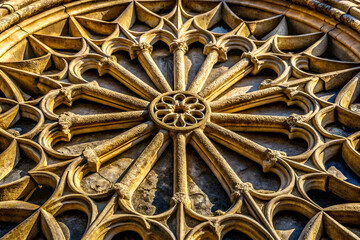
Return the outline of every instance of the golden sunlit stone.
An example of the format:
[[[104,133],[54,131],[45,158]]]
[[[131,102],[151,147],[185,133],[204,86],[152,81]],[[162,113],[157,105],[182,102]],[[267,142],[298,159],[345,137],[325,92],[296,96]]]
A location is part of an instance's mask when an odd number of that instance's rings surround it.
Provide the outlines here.
[[[109,0],[8,0],[0,3],[0,239],[185,239],[189,240],[202,239],[360,239],[360,234],[360,20],[360,4],[358,0],[236,0],[215,1]]]

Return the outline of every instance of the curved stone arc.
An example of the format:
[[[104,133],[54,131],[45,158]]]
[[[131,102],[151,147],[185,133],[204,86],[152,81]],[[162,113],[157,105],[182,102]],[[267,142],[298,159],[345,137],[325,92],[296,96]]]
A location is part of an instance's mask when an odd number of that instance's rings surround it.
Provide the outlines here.
[[[141,36],[139,39],[139,44],[144,43],[146,43],[150,45],[153,45],[159,41],[161,41],[170,46],[172,42],[176,40],[177,38],[174,32],[170,32],[169,30],[161,29],[153,29],[141,35]]]
[[[317,129],[322,135],[332,139],[346,138],[347,137],[343,136],[329,132],[325,129],[326,126],[332,123],[334,123],[338,122],[352,129],[356,130],[360,129],[359,123],[357,121],[353,121],[354,118],[358,118],[359,116],[360,115],[345,108],[343,108],[337,105],[331,105],[331,106],[324,108],[317,113],[313,119],[314,124]]]
[[[323,143],[323,139],[310,124],[301,122],[297,122],[290,130],[289,136],[288,134],[289,139],[298,138],[302,139],[306,142],[308,146],[306,151],[303,153],[299,155],[293,156],[286,156],[285,158],[290,160],[299,161],[297,162],[306,161],[306,159],[308,159],[316,148]]]
[[[284,51],[284,50],[288,51],[307,48],[298,54],[300,54],[303,52],[309,52],[312,47],[318,43],[319,39],[323,38],[324,34],[321,32],[316,32],[318,33],[301,34],[303,35],[287,36],[275,35],[274,40],[272,47],[272,50],[276,53],[278,53],[282,55],[282,56],[286,55],[293,56],[294,53],[288,53]]]
[[[29,158],[37,163],[33,169],[30,169],[28,174],[13,181],[9,183],[3,184],[0,185],[1,200],[3,201],[20,199],[28,194],[33,190],[35,186],[35,182],[31,177],[31,172],[44,166],[46,166],[47,163],[44,151],[39,145],[27,139],[18,138],[14,138],[12,142],[9,146],[7,150],[3,151],[0,158],[4,157],[10,149],[15,147],[16,153],[12,153],[15,159],[20,159],[20,148],[23,155]],[[8,170],[3,167],[3,175]],[[15,166],[17,160],[15,160],[14,168]],[[9,159],[9,157],[6,158]]]
[[[292,211],[297,212],[303,215],[309,219],[313,218],[317,213],[321,211],[322,210],[315,205],[308,201],[296,196],[288,195],[290,196],[279,196],[271,200],[267,205],[265,209],[265,215],[266,217],[269,221],[272,227],[273,228],[274,228],[272,220],[277,213],[283,211]]]
[[[352,170],[353,171],[358,175],[360,175],[360,171],[359,166],[360,155],[358,151],[357,150],[359,145],[360,133],[359,131],[352,135],[344,142],[342,151],[342,155],[345,161]]]
[[[342,147],[342,144],[346,141],[343,139],[336,139],[323,144],[316,149],[311,157],[315,165],[324,172],[328,171],[325,169],[325,165],[326,161],[330,159],[336,155],[336,153],[340,151]]]
[[[0,66],[5,66],[13,68],[15,68],[34,73],[39,74],[43,73],[49,63],[49,62],[51,58],[51,54],[49,53],[42,56],[29,59],[20,61],[14,61],[2,62],[1,61]]]
[[[88,193],[83,190],[81,186],[81,181],[88,173],[92,172],[92,170],[90,166],[84,161],[84,159],[79,158],[72,163],[68,173],[67,179],[67,183],[70,188],[77,194],[82,195],[84,195],[92,199],[100,199],[108,197],[115,193],[115,189],[113,188],[109,189],[109,191],[97,193]]]
[[[87,54],[89,55],[81,56],[71,61],[69,65],[69,80],[73,83],[88,83],[88,81],[84,79],[81,75],[87,71],[87,70],[94,69],[98,69],[98,67],[103,56],[102,56],[95,54]]]
[[[279,85],[285,83],[288,79],[290,75],[290,67],[286,62],[279,58],[272,55],[262,54],[257,56],[256,57],[258,61],[259,61],[252,72],[252,74],[256,74],[265,69],[270,69],[276,72],[277,76],[274,80],[270,79],[266,79],[261,83],[260,88],[261,89]]]
[[[117,38],[113,38],[109,39],[102,44],[102,51],[108,55],[110,56],[114,53],[119,51],[123,51],[130,52],[131,50],[132,45],[133,47],[134,41],[131,39],[129,39],[121,37],[115,37]]]
[[[272,239],[272,236],[261,225],[249,218],[245,216],[233,215],[229,215],[222,218],[214,223],[208,223],[210,222],[203,223],[199,225],[195,228],[191,230],[185,239],[188,240],[197,240],[202,239],[205,237],[213,237],[214,239],[218,239],[224,237],[226,233],[232,230],[237,230],[245,234],[254,239]],[[210,234],[202,229],[209,228],[213,231]],[[234,221],[236,224],[234,225]]]
[[[319,208],[320,206],[316,203],[308,196],[306,192],[310,190],[314,190],[329,191],[343,199],[352,202],[359,202],[359,191],[360,187],[346,182],[334,176],[327,173],[315,173],[313,174],[307,174],[300,177],[297,183],[298,188],[303,197],[314,204],[316,204]]]
[[[33,120],[38,123],[31,129],[31,130],[25,133],[20,135],[20,137],[31,139],[40,132],[44,124],[45,120],[43,113],[38,109],[30,105],[23,104],[19,104],[20,109],[21,113],[21,117],[25,117]]]
[[[313,139],[315,139],[311,134],[305,133],[303,132],[306,131],[312,132],[311,130],[307,129],[307,128],[304,124],[298,123],[294,122],[296,123],[293,123],[294,130],[293,134],[294,136],[298,136],[298,134],[301,134],[307,138],[309,142],[317,142]],[[300,12],[302,11],[299,11],[304,9],[296,8],[293,5],[294,8],[287,10],[289,11],[285,14],[289,14],[286,16],[288,19],[289,15]],[[325,32],[328,27],[328,23],[331,21],[327,21],[329,22],[323,24],[323,28]],[[74,10],[69,7],[69,14],[74,13],[73,11]],[[282,21],[280,24],[284,25],[285,18],[283,16]],[[294,165],[291,165],[289,160],[284,157],[285,160],[284,161],[288,160],[289,165],[292,167],[294,167]],[[267,1],[267,5],[265,4],[261,7],[265,6],[265,8],[270,6],[270,5]],[[267,46],[265,47],[267,48],[272,45],[270,43],[266,43]],[[281,6],[278,4],[284,4],[282,3],[275,3],[272,5]],[[258,5],[257,1],[256,3],[248,3],[251,5]],[[279,11],[279,9],[274,7],[274,11]],[[178,212],[184,211],[183,210],[179,208]],[[103,6],[103,3],[99,3],[99,5]],[[337,30],[338,29],[334,29],[334,34]],[[317,145],[318,144],[314,144],[314,149]],[[260,42],[255,42],[256,44],[260,44]],[[184,232],[181,233],[184,234],[185,234],[185,229],[184,227]],[[300,87],[298,91],[302,91]],[[181,11],[181,9],[178,8],[178,11]],[[85,10],[81,10],[81,11],[85,12]],[[317,111],[313,110],[311,111],[315,112]],[[320,145],[320,141],[318,141],[319,143]],[[307,145],[311,145],[313,144],[309,144]],[[324,218],[328,218],[327,216]],[[315,99],[314,97],[312,100]],[[275,235],[273,236],[276,236],[276,232]],[[341,36],[341,34],[338,35]],[[255,205],[257,206],[255,202]],[[179,207],[181,205],[180,203]],[[310,113],[309,116],[311,115]],[[311,118],[310,116],[309,119]],[[306,129],[308,130],[303,130]]]
[[[308,77],[303,79],[305,84],[305,91],[309,94],[323,107],[325,107],[330,105],[333,104],[329,102],[316,96],[316,93],[320,92],[323,90],[331,90],[341,86],[341,83],[351,82],[350,81],[354,75],[355,76],[359,71],[360,69],[359,67],[355,67],[353,68],[347,69],[334,72],[324,73],[325,74],[320,74],[316,77]],[[339,95],[339,99],[341,95]]]
[[[4,94],[6,98],[14,100],[18,102],[23,102],[24,100],[24,99],[21,93],[17,87],[16,86],[3,71],[0,71],[0,76],[1,82],[0,89]]]
[[[132,73],[118,63],[116,57],[112,56],[113,57],[103,57],[99,59],[101,61],[96,61],[96,67],[101,77],[107,73],[111,75],[118,80],[132,91],[147,100],[151,100],[160,94],[159,92],[144,82]],[[85,67],[86,71],[90,67],[94,67],[94,61],[90,60],[90,65]],[[84,70],[85,69],[79,69]]]
[[[62,104],[69,106],[78,99],[84,99],[106,105],[114,107],[118,109],[125,110],[143,110],[147,108],[148,102],[139,98],[115,92],[98,86],[96,81],[86,84],[80,84],[62,88],[59,90],[53,91],[44,97],[41,103],[41,108],[44,113],[46,117],[52,120],[58,120],[59,116],[53,112],[55,108]]]
[[[171,202],[172,204],[169,209],[164,212],[159,213],[154,215],[145,215],[136,211],[131,205],[128,200],[122,198],[118,198],[118,200],[117,202],[119,205],[126,213],[135,215],[143,218],[161,222],[166,222],[171,216],[172,215],[176,214],[180,204],[182,203],[177,203]]]
[[[333,238],[344,238],[355,239],[359,237],[354,234],[354,233],[340,223],[325,212],[323,217],[324,227],[327,235],[332,237]]]
[[[249,190],[249,194],[257,198],[265,200],[270,200],[278,196],[284,195],[286,194],[290,194],[294,187],[296,183],[296,178],[295,173],[292,169],[289,164],[286,163],[286,161],[279,159],[271,168],[268,172],[271,172],[277,175],[280,179],[280,186],[278,190],[276,191],[267,193],[266,191],[258,190],[251,188]]]
[[[351,104],[355,102],[360,93],[359,90],[360,85],[359,82],[360,73],[358,73],[342,88],[335,100],[335,103],[339,104],[342,107],[346,109],[349,109],[353,111],[355,110],[351,109]]]
[[[38,169],[32,170],[34,171],[29,172],[30,176],[35,180],[38,185],[43,185],[51,187],[54,190],[49,199],[46,200],[42,205],[42,207],[45,207],[52,202],[54,198],[58,198],[59,197],[63,194],[65,178],[61,178],[56,174],[52,172],[48,171],[42,171]]]
[[[96,205],[88,198],[82,195],[70,194],[59,198],[54,201],[46,207],[46,211],[55,217],[60,214],[67,211],[76,209],[77,210],[84,212],[88,217],[87,228],[94,222],[98,213]]]
[[[77,17],[71,18],[74,23],[74,24],[82,36],[82,37],[86,38],[91,39],[92,42],[97,45],[100,45],[107,40],[112,38],[118,36],[120,32],[120,28],[118,24],[114,23],[109,23],[105,21],[91,19],[89,18],[79,16]],[[94,32],[103,35],[105,35],[105,37],[101,39],[94,38],[90,32]],[[84,27],[85,24],[89,29],[90,30],[86,30]],[[109,27],[113,31],[111,32],[107,31]]]
[[[215,221],[216,223],[220,217],[229,216],[230,216],[237,213],[245,203],[245,199],[243,195],[242,195],[230,206],[229,210],[228,208],[225,212],[221,211],[215,211],[212,216],[206,216],[199,213],[195,211],[190,207],[186,206],[184,206],[184,210],[185,214],[201,222]]]
[[[18,201],[11,201],[3,203],[1,207],[4,208],[6,207],[5,211],[5,215],[12,219],[12,221],[16,220],[19,224],[16,228],[9,232],[1,238],[10,240],[16,237],[22,239],[26,239],[31,231],[31,230],[36,223],[39,215],[39,211],[37,210],[39,206],[30,203]]]
[[[141,235],[142,239],[153,239],[157,240],[164,239],[174,240],[176,239],[172,232],[159,223],[155,221],[151,220],[147,220],[143,218],[137,216],[125,214],[123,215],[116,215],[110,218],[105,221],[95,229],[94,228],[92,232],[88,232],[84,237],[91,239],[102,239],[115,236],[116,234],[120,232],[129,230],[134,231]]]
[[[0,130],[1,138],[2,148],[6,148],[1,152],[0,157],[0,165],[2,169],[0,176],[2,180],[12,169],[19,162],[20,158],[19,154],[16,153],[19,151],[19,147],[17,141],[13,136],[1,129]]]
[[[34,105],[40,101],[41,97],[37,98],[39,99],[29,100],[33,97],[30,95],[37,95],[46,94],[52,90],[61,88],[62,85],[57,81],[47,76],[33,73],[19,69],[9,67],[5,66],[1,66],[2,71],[6,72],[7,76],[3,76],[3,78],[6,82],[13,81],[13,84],[5,84],[19,90],[17,91],[13,91],[9,92],[5,90],[6,94],[13,95],[14,100],[20,102],[24,102],[24,99],[28,103]],[[15,79],[16,80],[10,80],[9,76]]]
[[[325,73],[332,72],[340,71],[345,69],[359,67],[359,63],[355,62],[336,60],[329,59],[318,57],[305,53],[298,56],[291,57],[291,65],[293,69],[293,73],[295,77],[300,78],[312,76],[320,76]],[[311,69],[312,73],[306,71]]]
[[[89,53],[90,50],[88,45],[85,39],[84,38],[68,37],[59,37],[55,36],[39,35],[34,34],[30,36],[29,35],[29,40],[32,44],[37,45],[37,47],[41,49],[43,52],[50,53],[56,56],[64,58],[68,60],[70,60],[80,56],[84,54]],[[55,51],[59,48],[62,50],[66,50],[66,48],[64,48],[58,43],[64,41],[67,45],[74,46],[73,50],[77,50],[79,51],[75,54],[64,54],[57,51]]]

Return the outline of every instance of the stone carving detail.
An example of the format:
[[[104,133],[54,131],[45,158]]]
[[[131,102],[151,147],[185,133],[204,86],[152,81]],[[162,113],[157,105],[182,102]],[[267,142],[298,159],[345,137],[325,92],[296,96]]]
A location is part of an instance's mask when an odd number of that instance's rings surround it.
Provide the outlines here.
[[[97,0],[75,1],[28,1],[28,7],[21,1],[10,0],[0,6],[0,16],[11,13],[0,20],[0,137],[0,235],[1,239],[207,239],[231,239],[235,237],[247,237],[254,239],[359,239],[360,219],[360,36],[357,25],[359,4],[355,1],[329,2],[299,0],[219,1],[113,1]]]
[[[154,114],[157,119],[163,123],[170,126],[179,127],[183,127],[192,126],[204,120],[206,113],[206,106],[195,96],[188,95],[185,93],[178,92],[180,93],[168,94],[161,97],[159,102],[155,103],[154,108]]]

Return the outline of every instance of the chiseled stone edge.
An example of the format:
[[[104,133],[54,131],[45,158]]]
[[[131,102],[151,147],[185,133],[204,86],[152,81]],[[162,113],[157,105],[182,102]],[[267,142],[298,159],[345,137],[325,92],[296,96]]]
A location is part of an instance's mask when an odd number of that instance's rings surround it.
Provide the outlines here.
[[[79,1],[77,0],[4,0],[0,1],[0,33],[14,25],[30,17],[54,7],[70,2]],[[324,14],[350,27],[360,33],[360,0],[310,0],[285,0],[285,1],[300,5]]]
[[[3,0],[1,1],[0,10],[0,33],[4,31],[14,25],[30,17],[50,9],[72,1],[77,1],[75,0],[7,0],[9,1]]]
[[[340,0],[286,0],[293,3],[298,4],[317,11],[333,18],[338,21],[343,23],[356,31],[360,33],[360,0],[352,0],[348,1]]]

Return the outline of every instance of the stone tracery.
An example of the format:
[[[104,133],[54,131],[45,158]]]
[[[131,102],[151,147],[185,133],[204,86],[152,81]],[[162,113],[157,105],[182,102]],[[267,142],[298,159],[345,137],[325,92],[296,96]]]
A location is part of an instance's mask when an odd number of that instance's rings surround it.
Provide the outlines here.
[[[332,22],[314,18],[312,23],[299,21],[294,13],[312,15],[305,9],[282,2],[271,5],[269,1],[255,1],[252,6],[248,1],[191,1],[163,2],[131,1],[89,2],[89,7],[75,1],[47,14],[55,20],[39,24],[31,19],[12,35],[19,38],[25,30],[28,34],[3,53],[0,61],[1,91],[0,146],[1,152],[0,221],[18,223],[3,238],[12,239],[16,236],[25,239],[43,235],[49,239],[74,237],[57,217],[74,209],[86,213],[87,223],[81,234],[84,239],[111,238],[122,232],[135,231],[145,239],[223,239],[229,231],[236,230],[254,239],[286,239],[294,232],[276,228],[276,215],[286,211],[305,216],[308,221],[298,234],[303,239],[317,239],[321,237],[359,239],[358,225],[349,225],[360,221],[359,142],[360,117],[356,107],[359,95],[360,42],[345,43],[355,33],[350,30],[340,32]],[[294,154],[270,144],[253,139],[248,132],[285,134],[289,139],[302,139],[307,145],[303,152]],[[165,43],[173,60],[171,78],[155,56],[161,42]],[[79,148],[60,148],[61,144],[76,142],[80,136],[89,136],[97,132],[107,137]],[[112,107],[108,112],[76,112],[75,104],[81,100]],[[196,44],[201,44],[203,59],[190,78],[189,60]],[[324,205],[320,196],[310,194],[318,190],[340,197],[341,201]],[[290,112],[272,114],[260,109],[278,103],[284,104]],[[35,191],[49,186],[52,190],[42,202],[32,200]],[[259,184],[261,176],[275,176],[279,183],[277,188]],[[349,171],[328,168],[327,163],[337,156]],[[241,175],[247,168],[240,165],[250,161],[260,166],[261,171]],[[24,118],[38,122],[27,130],[15,125]],[[206,187],[201,188],[203,179],[215,184],[209,187],[220,200],[214,200]],[[155,193],[164,191],[162,205],[154,206]],[[122,84],[118,89],[104,81],[109,77]],[[135,71],[123,62],[126,58],[138,63]],[[89,79],[88,71],[96,71],[95,78]],[[128,56],[116,55],[120,51],[128,52]],[[21,169],[22,165],[31,166],[26,172]],[[161,184],[161,176],[171,182]],[[243,80],[247,80],[249,86],[238,84]],[[254,14],[260,12],[259,19],[252,19]],[[25,172],[20,178],[16,176],[17,171]],[[254,181],[247,181],[250,176],[256,176]],[[35,163],[23,164],[24,160]],[[168,198],[165,191],[171,191]]]

